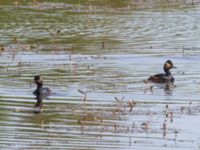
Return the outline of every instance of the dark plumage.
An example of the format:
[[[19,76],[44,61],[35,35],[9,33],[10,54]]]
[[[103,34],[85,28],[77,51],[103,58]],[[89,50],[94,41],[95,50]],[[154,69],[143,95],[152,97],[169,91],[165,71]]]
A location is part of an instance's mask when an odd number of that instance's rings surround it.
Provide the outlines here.
[[[165,73],[161,74],[158,74],[150,76],[147,81],[149,82],[150,80],[150,82],[159,83],[165,83],[169,82],[173,83],[174,81],[174,79],[170,71],[170,69],[175,68],[171,60],[167,60],[164,65],[163,68]]]
[[[32,93],[36,96],[37,101],[35,105],[35,107],[40,107],[41,109],[42,105],[42,102],[44,98],[46,98],[51,95],[51,90],[48,88],[44,88],[43,85],[42,77],[40,76],[35,76],[34,78],[34,82],[37,86],[36,90]]]
[[[37,96],[37,94],[38,96],[41,91],[43,95],[44,100],[45,99],[48,99],[48,95],[49,97],[52,93],[52,91],[47,87],[41,87],[43,88],[38,87],[35,91],[34,89],[33,95]]]

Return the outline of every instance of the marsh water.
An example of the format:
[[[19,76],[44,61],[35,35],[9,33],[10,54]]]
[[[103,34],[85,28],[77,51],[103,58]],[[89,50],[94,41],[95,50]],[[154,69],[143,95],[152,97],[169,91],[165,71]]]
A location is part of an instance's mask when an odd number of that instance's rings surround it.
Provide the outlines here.
[[[145,1],[139,0],[113,1],[67,1],[55,0],[50,1],[38,0],[28,1],[24,0],[8,1],[0,0],[0,43],[1,47],[0,64],[0,149],[85,149],[90,150],[117,149],[158,150],[162,149],[169,150],[198,150],[200,145],[200,83],[200,1]],[[163,64],[169,58],[177,68],[171,70],[175,80],[175,87],[167,89],[162,85],[146,85],[143,81],[153,74],[163,72]],[[38,114],[33,113],[36,100],[32,94],[35,88],[33,77],[38,74],[43,75],[44,85],[52,90],[52,95],[44,101],[42,112]]]

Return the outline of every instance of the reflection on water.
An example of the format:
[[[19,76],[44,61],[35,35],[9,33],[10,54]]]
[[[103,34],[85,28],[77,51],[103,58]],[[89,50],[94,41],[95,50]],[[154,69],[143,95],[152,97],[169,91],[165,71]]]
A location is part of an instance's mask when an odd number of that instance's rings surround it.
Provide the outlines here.
[[[168,82],[161,84],[155,83],[147,84],[145,89],[144,92],[145,94],[149,93],[153,94],[154,93],[154,89],[157,88],[163,89],[166,95],[167,94],[172,94],[174,89],[176,86],[174,83],[170,82]]]
[[[172,92],[175,87],[175,85],[173,83],[169,82],[170,83],[166,83],[164,86],[165,93],[170,94],[172,94]]]
[[[174,149],[197,149],[199,144],[199,117],[200,113],[199,100],[199,68],[200,62],[199,47],[199,6],[197,2],[186,1],[182,3],[168,1],[148,4],[143,1],[121,2],[114,3],[102,1],[95,5],[91,0],[86,4],[79,0],[79,4],[69,1],[70,4],[60,4],[59,0],[54,3],[40,3],[34,4],[19,0],[14,3],[10,1],[0,1],[1,6],[0,13],[1,20],[0,27],[1,43],[0,48],[1,52],[0,67],[1,76],[0,81],[0,149],[67,149],[114,149],[150,149],[154,150],[164,148],[169,150]],[[32,80],[35,74],[41,74],[44,78],[44,85],[52,89],[53,93],[51,97],[44,101],[44,106],[40,114],[33,114],[35,100],[32,93],[35,88]],[[153,74],[161,71],[164,62],[170,58],[178,68],[172,71],[176,84],[152,85],[146,86],[143,81]],[[103,7],[101,2],[105,2],[108,7]],[[56,6],[53,11],[52,6]]]

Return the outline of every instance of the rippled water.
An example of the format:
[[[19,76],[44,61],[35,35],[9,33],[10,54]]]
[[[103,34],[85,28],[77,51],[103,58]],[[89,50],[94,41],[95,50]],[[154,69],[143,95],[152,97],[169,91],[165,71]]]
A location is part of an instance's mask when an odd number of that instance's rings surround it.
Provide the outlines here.
[[[130,6],[120,8],[78,4],[48,3],[27,4],[24,1],[18,4],[1,4],[0,14],[0,33],[1,41],[0,70],[1,74],[0,83],[0,149],[134,149],[171,150],[198,149],[200,141],[199,119],[200,113],[200,88],[199,84],[200,60],[199,42],[200,36],[200,9],[198,1],[193,5],[188,2],[175,5],[169,4],[165,7],[158,6],[156,2],[142,5]],[[152,90],[142,82],[152,74],[162,72],[163,63],[170,58],[177,68],[172,70],[175,80],[176,87],[170,90],[165,90],[162,85],[154,85]],[[32,91],[36,88],[32,81],[35,74],[41,74],[44,78],[44,85],[52,89],[53,93],[44,103],[42,113],[38,114],[33,113],[35,100]],[[162,128],[166,122],[166,131]],[[132,102],[136,103],[131,108]],[[132,1],[133,5],[138,1]],[[172,111],[173,116],[169,115]]]

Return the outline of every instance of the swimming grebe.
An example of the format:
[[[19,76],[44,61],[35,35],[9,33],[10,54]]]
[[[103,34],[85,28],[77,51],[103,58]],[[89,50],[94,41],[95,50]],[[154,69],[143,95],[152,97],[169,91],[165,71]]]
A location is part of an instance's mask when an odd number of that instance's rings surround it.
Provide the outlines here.
[[[163,68],[165,73],[161,74],[158,74],[150,76],[147,80],[147,82],[151,81],[149,82],[160,83],[169,83],[169,82],[173,83],[174,81],[174,79],[170,71],[170,69],[175,68],[171,60],[167,60],[164,65]]]
[[[43,88],[43,81],[41,76],[38,75],[34,77],[34,82],[37,86],[36,90],[32,93],[36,96],[37,101],[35,105],[35,107],[40,107],[41,109],[42,105],[42,101],[43,99],[49,97],[47,96],[51,95],[51,90],[48,88]]]

